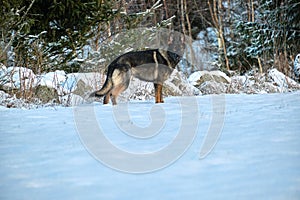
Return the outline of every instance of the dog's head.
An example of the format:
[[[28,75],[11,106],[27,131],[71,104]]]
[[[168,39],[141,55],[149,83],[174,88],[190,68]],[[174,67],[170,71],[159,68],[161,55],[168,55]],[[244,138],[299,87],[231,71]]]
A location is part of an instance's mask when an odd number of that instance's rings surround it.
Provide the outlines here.
[[[176,52],[168,51],[168,55],[175,64],[176,64],[181,60],[182,56],[183,55],[180,55]]]

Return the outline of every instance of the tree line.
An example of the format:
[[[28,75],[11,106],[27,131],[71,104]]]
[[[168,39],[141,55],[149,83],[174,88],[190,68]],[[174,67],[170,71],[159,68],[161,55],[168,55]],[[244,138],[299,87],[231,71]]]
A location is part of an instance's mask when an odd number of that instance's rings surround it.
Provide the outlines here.
[[[84,52],[84,46],[88,44],[95,52],[99,52],[103,41],[122,31],[142,27],[153,27],[162,26],[182,33],[195,39],[200,31],[213,26],[218,40],[218,47],[215,51],[219,54],[218,65],[221,69],[238,71],[242,73],[250,69],[257,68],[261,73],[272,67],[276,67],[287,74],[294,57],[300,50],[300,2],[296,0],[264,0],[260,1],[252,0],[243,1],[229,0],[91,0],[3,0],[0,6],[2,14],[0,18],[0,61],[8,66],[26,66],[38,74],[47,71],[65,68],[76,70],[76,62],[71,62]]]

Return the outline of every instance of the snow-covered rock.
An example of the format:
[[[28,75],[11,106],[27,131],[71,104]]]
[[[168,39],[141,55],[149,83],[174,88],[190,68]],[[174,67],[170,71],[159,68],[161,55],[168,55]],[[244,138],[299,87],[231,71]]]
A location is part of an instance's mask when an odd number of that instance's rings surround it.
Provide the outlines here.
[[[274,93],[279,92],[279,90],[277,86],[270,82],[267,82],[265,75],[266,74],[256,74],[252,76],[245,75],[243,76],[235,76],[231,77],[232,82],[231,83],[228,88],[227,92],[230,93],[243,93],[250,94],[269,93]]]
[[[0,78],[5,75],[5,74],[7,70],[7,68],[4,64],[0,63]]]
[[[93,91],[99,89],[103,84],[105,79],[104,78],[105,76],[100,73],[94,73],[90,72],[92,73],[73,73],[67,74],[65,82],[62,83],[61,88],[60,88],[63,94],[63,95],[60,96],[60,102],[64,105],[70,105],[72,106],[77,105],[84,102],[84,99]]]
[[[38,85],[34,90],[35,98],[41,99],[40,100],[44,103],[48,103],[50,102],[55,103],[59,103],[59,96],[57,90],[53,88],[46,86],[42,85]]]
[[[226,93],[227,87],[224,83],[220,82],[212,81],[206,81],[202,83],[199,87],[200,91],[204,94],[219,94]]]
[[[35,75],[32,70],[22,67],[12,67],[6,68],[2,63],[0,66],[0,90],[10,93],[0,92],[0,104],[6,107],[31,107],[28,98],[37,105],[46,104],[52,105],[59,103],[68,106],[77,105],[87,100],[87,96],[93,91],[100,89],[105,82],[106,76],[102,73],[73,73],[67,74],[63,71],[58,70],[40,75]],[[237,75],[233,75],[229,77],[224,73],[220,71],[199,71],[195,72],[187,79],[183,73],[176,70],[172,73],[169,79],[164,83],[163,92],[163,96],[187,96],[203,94],[240,93],[253,94],[266,93],[285,92],[300,89],[300,84],[277,70],[278,69],[270,69],[267,74],[254,73],[241,76]],[[145,82],[132,77],[129,88],[119,95],[119,101],[138,100],[149,100],[154,98],[154,87],[152,82]],[[20,98],[25,97],[24,101]]]
[[[91,90],[95,90],[100,89],[100,88],[103,84],[105,80],[105,76],[100,73],[91,72],[89,73],[72,73],[67,75],[67,79],[66,80],[62,85],[63,89],[65,93],[68,93],[76,91],[75,93],[77,93],[79,92],[77,91],[86,90],[78,93],[81,93],[78,95],[81,95],[82,92],[87,93],[85,92],[90,92]]]
[[[270,80],[280,88],[280,92],[285,92],[289,91],[289,88],[300,88],[300,86],[297,82],[285,75],[281,72],[274,68],[275,69],[271,69],[268,73],[268,76]]]
[[[199,71],[192,73],[188,79],[191,84],[195,86],[199,86],[200,85],[206,81],[213,81],[225,83],[229,84],[231,81],[231,79],[224,73],[218,70],[214,70],[216,71]]]
[[[153,99],[154,91],[154,87],[153,83],[142,81],[138,79],[133,77],[130,82],[129,86],[128,87],[125,91],[120,94],[119,100],[122,101],[135,100],[148,100]]]
[[[58,91],[62,91],[60,89],[61,85],[65,82],[66,78],[66,73],[64,71],[60,70],[57,70],[53,72],[49,72],[38,77],[38,80],[37,85],[43,86],[47,86],[48,88],[52,88]]]
[[[84,97],[92,91],[98,88],[101,82],[103,82],[101,73],[73,73],[67,74],[63,71],[58,71],[48,73],[44,75],[40,78],[39,85],[54,89],[57,91],[59,100],[63,105],[76,105],[80,102],[82,103]],[[55,97],[56,100],[56,96]]]
[[[191,75],[188,80],[191,84],[200,89],[200,91],[204,94],[215,94],[226,93],[227,89],[227,85],[231,83],[231,79],[224,73],[220,71],[198,71],[191,74]]]
[[[171,75],[169,79],[164,82],[163,93],[164,96],[189,96],[198,95],[202,93],[197,88],[190,84],[184,74],[180,72],[175,69]],[[128,87],[125,91],[121,93],[118,100],[120,101],[137,100],[149,100],[154,98],[154,87],[152,82],[148,82],[142,81],[136,78],[132,77],[130,83]],[[102,86],[104,82],[103,80],[101,86]]]
[[[297,89],[300,89],[300,86],[297,82],[280,72],[276,69],[272,69],[266,74],[254,73],[250,75],[242,75],[244,76],[235,75],[230,78],[222,72],[218,71],[201,71],[195,72],[190,76],[188,80],[195,86],[200,89],[203,94],[209,94],[232,93],[241,93],[252,94],[267,93],[286,92]]]
[[[178,96],[190,96],[197,95],[201,94],[200,90],[192,85],[188,80],[186,77],[182,72],[178,71],[175,69],[168,80],[165,81],[164,86],[164,91],[165,95]]]
[[[0,101],[1,101],[10,97],[10,95],[6,93],[5,92],[0,90]]]

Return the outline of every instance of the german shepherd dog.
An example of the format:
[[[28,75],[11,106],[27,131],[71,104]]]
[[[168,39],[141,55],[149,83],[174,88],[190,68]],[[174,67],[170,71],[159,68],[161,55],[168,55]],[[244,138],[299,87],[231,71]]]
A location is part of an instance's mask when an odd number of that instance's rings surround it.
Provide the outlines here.
[[[162,90],[163,83],[167,80],[181,58],[180,56],[173,52],[159,49],[153,49],[149,50],[130,52],[124,54],[115,59],[108,67],[107,76],[105,83],[101,89],[90,94],[90,97],[100,97],[104,96],[103,104],[108,104],[111,96],[113,106],[117,104],[117,98],[119,94],[128,88],[130,81],[131,77],[133,76],[141,80],[154,83],[155,93],[155,103],[163,103]]]

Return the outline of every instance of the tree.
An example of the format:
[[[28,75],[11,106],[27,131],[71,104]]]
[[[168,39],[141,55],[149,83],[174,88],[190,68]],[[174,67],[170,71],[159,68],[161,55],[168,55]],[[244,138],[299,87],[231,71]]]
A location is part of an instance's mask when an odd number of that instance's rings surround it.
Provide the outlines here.
[[[289,67],[294,56],[300,48],[300,12],[299,14],[300,4],[297,0],[283,0],[275,1],[265,0],[259,3],[251,1],[251,15],[248,14],[248,18],[238,16],[235,20],[235,25],[236,29],[234,33],[235,36],[230,45],[231,52],[235,52],[235,54],[229,58],[235,62],[239,62],[243,66],[247,66],[246,70],[254,66],[260,66],[261,71],[266,70],[271,67],[274,66],[286,73],[290,70]]]
[[[6,47],[11,45],[17,55],[16,62],[21,62],[21,64],[26,66],[28,61],[32,58],[31,52],[34,44],[39,46],[40,50],[49,58],[55,59],[57,55],[62,56],[56,61],[59,65],[61,61],[65,62],[75,57],[84,44],[85,45],[87,40],[93,37],[91,33],[92,28],[100,24],[111,20],[117,12],[113,10],[113,1],[93,0],[35,0],[13,1],[4,0],[0,7],[4,14],[0,19],[1,34],[7,32],[2,38],[3,43],[7,43]],[[2,48],[2,57],[6,52],[8,48]],[[12,40],[14,43],[8,43],[8,40]],[[10,25],[7,21],[11,21]],[[34,43],[38,40],[38,44]]]
[[[48,0],[24,0],[20,1],[12,0],[3,0],[0,8],[3,14],[0,18],[1,48],[0,55],[1,62],[5,62],[8,66],[15,65],[19,65],[31,68],[36,72],[47,70],[52,70],[71,60],[82,52],[82,47],[88,43],[94,43],[95,51],[99,51],[100,43],[113,35],[123,31],[138,27],[145,27],[168,26],[168,28],[184,33],[195,38],[200,30],[206,27],[210,17],[208,9],[206,7],[206,0],[201,0],[197,1],[191,0],[134,0],[130,1],[122,0]],[[14,58],[6,56],[13,50]],[[151,9],[154,5],[155,9]]]

